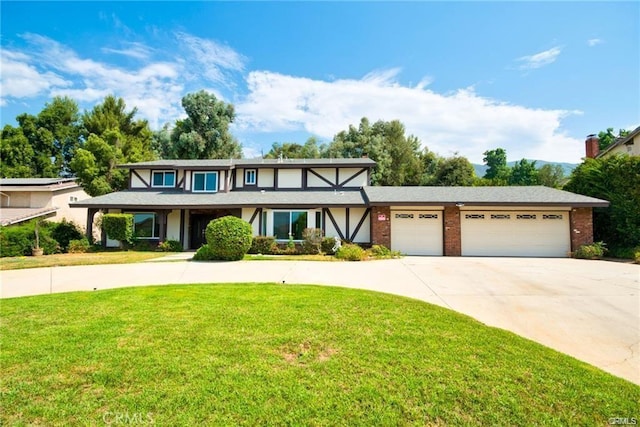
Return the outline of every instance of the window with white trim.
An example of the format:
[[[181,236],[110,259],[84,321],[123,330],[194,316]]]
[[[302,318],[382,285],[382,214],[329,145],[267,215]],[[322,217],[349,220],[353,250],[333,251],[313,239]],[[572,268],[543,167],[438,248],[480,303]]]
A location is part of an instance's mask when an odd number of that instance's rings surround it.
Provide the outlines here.
[[[152,175],[152,187],[175,187],[175,171],[154,171]]]
[[[218,172],[194,172],[193,175],[192,192],[217,192],[218,186]]]
[[[256,185],[256,170],[254,169],[249,169],[245,170],[245,185]]]
[[[139,212],[131,214],[134,216],[134,236],[139,239],[153,239],[159,237],[159,225],[156,213],[150,212]]]
[[[308,227],[307,222],[308,213],[305,211],[273,211],[273,236],[277,239],[286,240],[290,238],[290,237],[295,240],[302,240],[302,234],[304,229]]]

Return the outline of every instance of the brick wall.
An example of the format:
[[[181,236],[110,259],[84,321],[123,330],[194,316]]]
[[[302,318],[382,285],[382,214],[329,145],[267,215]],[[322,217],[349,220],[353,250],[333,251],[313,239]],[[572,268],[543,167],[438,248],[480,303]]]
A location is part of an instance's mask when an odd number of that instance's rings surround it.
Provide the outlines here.
[[[391,215],[389,206],[373,206],[371,209],[371,238],[372,244],[376,244],[383,245],[389,249],[391,246],[391,230],[390,223]],[[384,216],[384,220],[379,220],[380,216]]]
[[[573,208],[570,215],[571,250],[574,251],[580,246],[584,244],[589,244],[593,243],[593,225],[592,208],[588,207],[583,208]]]
[[[450,206],[444,208],[444,256],[461,256],[461,226],[460,209],[456,206]]]

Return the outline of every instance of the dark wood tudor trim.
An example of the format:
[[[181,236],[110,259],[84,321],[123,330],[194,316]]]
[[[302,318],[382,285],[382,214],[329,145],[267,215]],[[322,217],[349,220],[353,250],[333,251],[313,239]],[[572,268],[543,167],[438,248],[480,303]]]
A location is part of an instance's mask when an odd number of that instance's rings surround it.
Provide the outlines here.
[[[261,209],[262,208],[256,208],[251,217],[249,221],[249,224],[253,224],[254,221],[257,215],[260,213]]]
[[[277,191],[279,189],[278,184],[278,169],[276,168],[274,168],[273,178],[274,182],[274,186],[273,186],[275,191]]]
[[[339,169],[341,168],[336,167],[335,170],[335,184],[333,184],[333,188],[338,188],[339,178]]]
[[[367,208],[358,223],[353,233],[350,237],[349,240],[354,241],[354,240],[359,232],[367,217],[368,216],[370,216],[371,208]]]
[[[341,239],[345,239],[344,235],[341,230],[331,212],[329,208],[323,208],[323,213],[326,212],[326,213],[334,227],[338,234]]]
[[[347,207],[345,209],[345,233],[344,233],[347,238],[347,240],[351,240],[350,237],[350,209],[351,208]]]
[[[330,181],[316,172],[316,171],[312,169],[308,169],[311,173],[321,180],[327,183],[330,187],[329,189],[335,189],[337,188],[336,184]],[[319,188],[323,188],[325,187],[321,187]]]
[[[180,231],[179,240],[182,247],[184,248],[185,244],[185,209],[180,209]]]
[[[263,208],[258,208],[259,212],[258,221],[258,229],[259,227],[258,234],[260,236],[262,236],[263,224]]]
[[[322,219],[322,232],[323,236],[326,236],[326,213],[324,207],[321,211]]]
[[[182,173],[182,177],[177,183],[177,188],[185,189],[184,187],[185,183],[186,171],[184,171],[183,175]]]
[[[343,186],[357,177],[368,170],[368,168],[363,168],[358,172],[353,175],[341,183],[338,184],[338,185],[341,189]]]
[[[301,169],[302,175],[302,186],[301,184],[302,190],[306,190],[307,189],[308,173],[309,168],[303,168]]]
[[[151,188],[151,187],[150,183],[149,183],[139,175],[135,169],[130,169],[130,176],[129,187],[131,184],[132,179],[132,175],[133,175],[137,176],[140,181],[144,184],[146,188]],[[151,172],[151,178],[153,172]]]

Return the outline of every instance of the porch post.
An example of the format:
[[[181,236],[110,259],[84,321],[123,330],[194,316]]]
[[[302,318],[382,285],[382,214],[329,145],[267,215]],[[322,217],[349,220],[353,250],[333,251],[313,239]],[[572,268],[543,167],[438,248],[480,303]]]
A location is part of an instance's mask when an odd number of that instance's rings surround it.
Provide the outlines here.
[[[93,223],[95,215],[99,210],[100,209],[94,208],[88,208],[87,212],[86,233],[85,233],[87,238],[90,242],[94,242],[93,235]]]
[[[167,225],[167,217],[170,212],[169,210],[160,210],[156,213],[158,213],[159,231],[159,243],[163,243],[166,239]]]

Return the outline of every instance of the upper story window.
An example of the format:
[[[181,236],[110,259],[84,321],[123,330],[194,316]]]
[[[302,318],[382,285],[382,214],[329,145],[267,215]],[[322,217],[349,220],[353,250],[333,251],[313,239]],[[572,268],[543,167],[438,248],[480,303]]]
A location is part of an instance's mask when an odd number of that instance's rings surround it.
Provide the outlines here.
[[[193,175],[193,185],[192,183],[193,192],[217,192],[218,186],[218,172],[194,172]]]
[[[152,178],[152,187],[175,187],[175,171],[154,171]]]
[[[245,185],[256,185],[256,170],[254,169],[249,169],[245,170]]]

